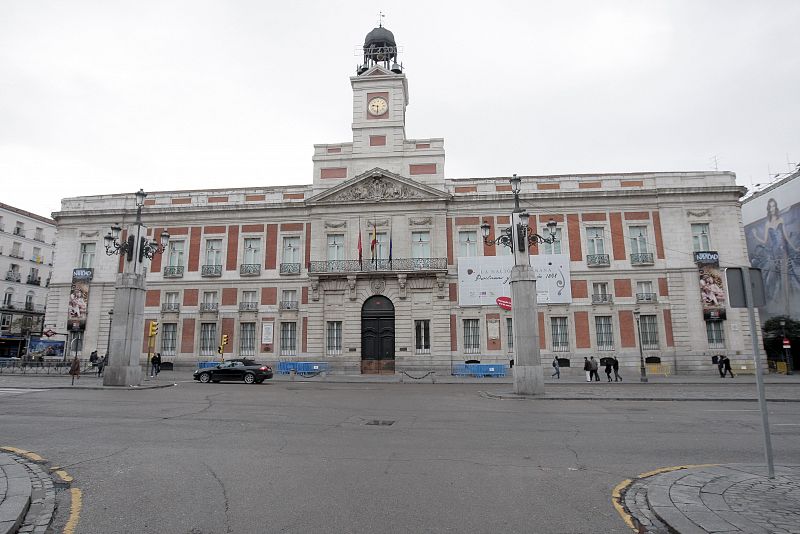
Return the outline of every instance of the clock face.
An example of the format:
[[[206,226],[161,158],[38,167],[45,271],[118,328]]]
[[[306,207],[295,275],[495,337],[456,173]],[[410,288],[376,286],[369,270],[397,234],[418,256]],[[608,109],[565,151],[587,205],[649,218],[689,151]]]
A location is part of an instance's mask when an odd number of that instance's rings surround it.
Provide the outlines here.
[[[385,99],[380,97],[376,97],[371,99],[368,104],[368,111],[371,115],[376,116],[382,115],[386,112],[388,108],[388,104]]]

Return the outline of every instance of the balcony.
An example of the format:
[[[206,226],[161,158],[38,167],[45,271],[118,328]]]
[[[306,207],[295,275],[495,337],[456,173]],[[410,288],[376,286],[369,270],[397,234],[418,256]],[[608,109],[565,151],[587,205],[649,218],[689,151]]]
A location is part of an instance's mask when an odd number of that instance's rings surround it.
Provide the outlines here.
[[[314,261],[310,262],[309,272],[313,274],[360,272],[378,272],[382,271],[401,272],[447,271],[447,258],[399,258],[390,260],[386,259],[372,260],[340,260]]]
[[[249,311],[254,312],[258,311],[258,306],[259,306],[258,302],[239,302],[239,311]]]
[[[654,265],[654,260],[652,253],[632,253],[630,256],[630,261],[632,265]]]
[[[19,301],[14,301],[8,300],[3,302],[2,307],[3,309],[14,310],[23,310],[28,312],[39,313],[45,313],[45,306],[42,304],[34,304],[33,302]]]
[[[37,233],[34,237],[33,239],[36,241],[42,242],[43,243],[45,242],[44,235],[41,233]]]
[[[6,274],[5,280],[8,281],[16,282],[20,282],[21,278],[20,273],[18,272],[12,271],[8,271]]]
[[[636,293],[636,299],[637,303],[655,303],[657,300],[657,295],[654,293]]]
[[[282,310],[289,310],[294,311],[298,310],[298,301],[280,301],[279,304],[279,309]]]
[[[201,277],[221,277],[222,273],[222,265],[203,265],[201,268]]]
[[[19,259],[24,259],[24,257],[19,249],[12,249],[12,251],[7,254],[11,257]]]
[[[41,278],[39,277],[33,277],[29,275],[28,274],[26,282],[27,284],[40,286],[41,284]]]
[[[602,293],[600,294],[592,294],[592,304],[613,304],[613,294]]]
[[[165,266],[163,272],[163,278],[182,278],[184,274],[184,266]]]
[[[219,307],[219,303],[215,302],[201,302],[198,310],[202,313],[218,313]]]
[[[240,276],[256,276],[260,275],[261,271],[261,264],[240,264]]]
[[[12,233],[17,236],[24,236],[24,229],[20,227],[15,227]]]
[[[176,302],[167,302],[162,304],[162,313],[178,313],[180,310],[180,303]]]
[[[280,265],[279,274],[284,275],[296,275],[300,274],[300,269],[301,263],[281,263]]]
[[[587,267],[606,267],[610,266],[610,260],[608,254],[594,254],[592,255],[587,255],[586,257]]]

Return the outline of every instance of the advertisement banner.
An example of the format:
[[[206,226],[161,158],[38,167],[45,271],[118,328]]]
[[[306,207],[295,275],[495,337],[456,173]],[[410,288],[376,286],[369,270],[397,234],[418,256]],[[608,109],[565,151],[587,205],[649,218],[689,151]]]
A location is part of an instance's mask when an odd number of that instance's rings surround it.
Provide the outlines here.
[[[723,282],[723,275],[717,262],[712,263],[701,263],[698,265],[699,269],[699,282],[702,306],[705,320],[722,320],[726,319],[726,313],[725,309],[726,297]]]
[[[504,256],[458,257],[458,274],[459,306],[497,306],[497,297],[511,297],[510,278],[514,260],[512,255]],[[536,274],[537,303],[567,304],[572,302],[570,279],[570,262],[568,254],[530,255],[531,266]]]
[[[73,273],[71,291],[69,296],[68,311],[68,327],[70,331],[84,330],[87,316],[89,293],[89,287],[93,273],[91,269],[74,269]]]
[[[58,358],[63,359],[65,346],[65,341],[50,340],[37,338],[30,338],[29,354],[33,359],[37,359],[38,357],[49,358]]]

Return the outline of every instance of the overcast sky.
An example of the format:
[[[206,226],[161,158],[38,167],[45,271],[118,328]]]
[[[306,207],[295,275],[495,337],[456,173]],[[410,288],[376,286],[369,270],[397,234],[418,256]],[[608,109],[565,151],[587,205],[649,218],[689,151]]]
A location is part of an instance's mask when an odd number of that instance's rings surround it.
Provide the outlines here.
[[[314,2],[216,1],[0,0],[0,201],[46,216],[59,209],[61,197],[154,190],[306,184],[312,182],[312,144],[351,140],[351,77],[359,59],[355,52],[384,9],[384,25],[395,34],[409,81],[408,138],[445,137],[447,178],[489,176],[714,169],[735,171],[742,185],[768,182],[767,172],[787,172],[787,161],[800,162],[800,1],[705,1],[415,2]]]

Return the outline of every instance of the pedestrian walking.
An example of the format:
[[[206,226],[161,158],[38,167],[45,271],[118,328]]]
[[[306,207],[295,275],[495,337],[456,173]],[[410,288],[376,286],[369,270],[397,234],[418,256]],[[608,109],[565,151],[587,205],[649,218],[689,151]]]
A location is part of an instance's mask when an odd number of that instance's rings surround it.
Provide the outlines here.
[[[585,362],[584,363],[584,369],[586,377],[586,381],[589,382],[591,381],[591,365],[588,359],[589,358],[584,357]]]
[[[599,368],[599,364],[592,355],[589,362],[590,366],[590,382],[592,377],[594,377],[595,381],[600,381],[598,372]]]
[[[729,373],[731,378],[735,378],[735,375],[733,374],[731,365],[730,360],[727,356],[723,356],[723,367],[724,369],[722,377],[724,378],[728,372]]]
[[[607,376],[607,380],[608,382],[612,382],[611,376],[613,365],[612,361],[610,358],[606,358],[605,363],[605,367],[604,371]]]
[[[161,357],[160,353],[156,353],[151,359],[151,372],[150,376],[155,378],[160,371]]]
[[[725,356],[723,355],[718,355],[717,357],[717,361],[718,371],[721,379],[725,377],[724,364]]]
[[[95,350],[91,352],[89,360],[92,367],[93,368],[97,366],[99,358],[98,355],[97,350]]]
[[[108,360],[108,354],[106,354],[103,358],[98,361],[97,370],[97,377],[102,377],[104,368],[107,364]]]
[[[614,356],[613,361],[612,367],[614,374],[615,380],[613,381],[622,381],[622,377],[619,373],[619,364],[618,359]]]
[[[72,385],[74,385],[75,379],[80,377],[80,362],[77,355],[75,355],[72,361],[70,366],[69,373],[72,377]]]
[[[555,376],[558,379],[560,379],[560,368],[558,360],[557,356],[556,358],[555,356],[552,363],[552,367],[554,368],[554,371],[551,377]]]

